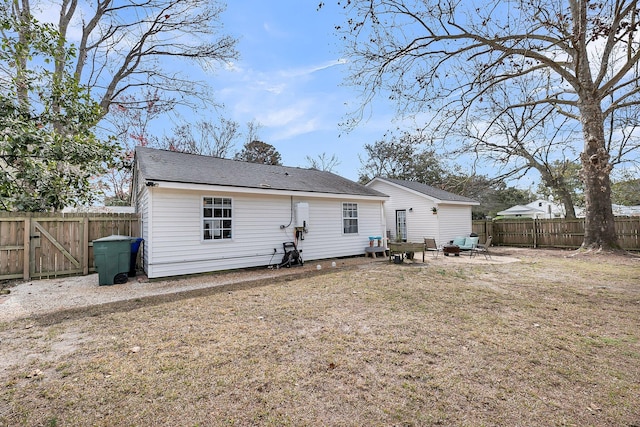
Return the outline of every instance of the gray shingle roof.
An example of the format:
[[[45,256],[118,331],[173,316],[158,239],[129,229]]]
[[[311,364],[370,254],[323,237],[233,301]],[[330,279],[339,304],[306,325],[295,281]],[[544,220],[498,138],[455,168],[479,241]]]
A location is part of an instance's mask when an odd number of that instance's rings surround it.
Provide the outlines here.
[[[387,178],[377,178],[379,179],[393,183],[437,199],[444,202],[461,202],[478,204],[478,202],[470,198],[454,194],[422,183],[397,179]]]
[[[261,189],[314,192],[321,193],[365,196],[388,197],[379,192],[329,172],[293,167],[267,165],[206,156],[154,149],[145,147],[137,147],[135,153],[140,176],[145,180],[239,187]]]

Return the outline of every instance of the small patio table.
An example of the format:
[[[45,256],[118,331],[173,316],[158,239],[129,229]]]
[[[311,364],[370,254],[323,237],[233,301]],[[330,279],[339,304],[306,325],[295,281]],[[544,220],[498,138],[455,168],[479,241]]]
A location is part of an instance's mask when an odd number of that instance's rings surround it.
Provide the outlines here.
[[[459,246],[457,245],[444,245],[442,249],[443,253],[445,256],[449,256],[449,254],[453,254],[455,256],[459,256],[461,251]]]

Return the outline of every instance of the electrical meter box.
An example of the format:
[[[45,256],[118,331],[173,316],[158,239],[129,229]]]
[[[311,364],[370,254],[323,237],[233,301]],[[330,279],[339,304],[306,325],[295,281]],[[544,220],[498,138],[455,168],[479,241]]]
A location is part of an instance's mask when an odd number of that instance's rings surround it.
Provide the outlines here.
[[[294,215],[295,223],[295,227],[302,228],[309,228],[309,204],[305,202],[300,202],[295,204],[295,211]]]

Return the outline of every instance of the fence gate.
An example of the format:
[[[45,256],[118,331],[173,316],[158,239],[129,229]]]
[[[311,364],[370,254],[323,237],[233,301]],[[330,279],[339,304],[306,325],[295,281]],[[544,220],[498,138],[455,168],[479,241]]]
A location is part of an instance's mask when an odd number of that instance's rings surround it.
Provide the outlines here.
[[[78,213],[65,214],[59,213],[22,213],[0,212],[0,280],[40,278],[73,275],[86,275],[94,271],[92,240],[115,234],[130,236],[139,236],[139,217],[135,214],[95,213],[86,214]]]
[[[31,218],[30,227],[29,243],[30,275],[33,278],[55,277],[59,275],[86,274],[84,267],[86,254],[85,247],[86,228],[84,218]]]

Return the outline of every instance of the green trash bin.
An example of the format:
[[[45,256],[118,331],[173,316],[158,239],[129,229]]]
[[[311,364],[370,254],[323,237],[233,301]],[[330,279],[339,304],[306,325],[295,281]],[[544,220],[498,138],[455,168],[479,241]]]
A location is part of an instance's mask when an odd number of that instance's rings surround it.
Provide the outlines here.
[[[114,235],[102,238],[93,241],[94,259],[94,263],[99,275],[99,285],[109,285],[126,283],[128,280],[128,273],[130,269],[131,247],[132,238],[128,236]]]

